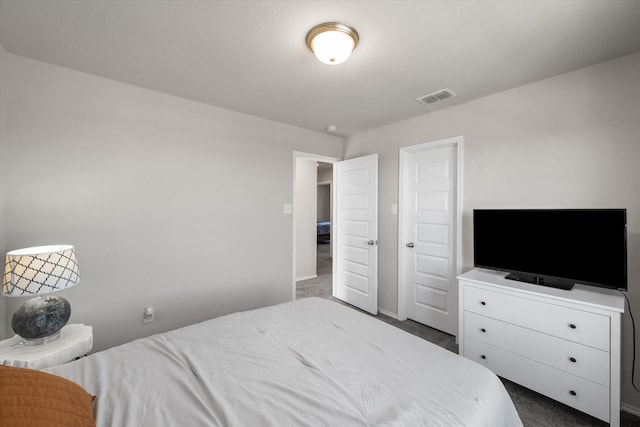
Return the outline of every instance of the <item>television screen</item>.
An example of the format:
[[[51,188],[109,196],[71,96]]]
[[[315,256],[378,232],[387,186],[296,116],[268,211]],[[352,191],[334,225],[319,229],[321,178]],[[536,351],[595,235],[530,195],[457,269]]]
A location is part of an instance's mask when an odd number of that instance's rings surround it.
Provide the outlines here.
[[[626,209],[518,209],[498,210],[480,209],[473,212],[474,240],[474,267],[491,269],[513,273],[510,278],[540,284],[570,289],[574,282],[616,289],[627,289],[626,236]]]

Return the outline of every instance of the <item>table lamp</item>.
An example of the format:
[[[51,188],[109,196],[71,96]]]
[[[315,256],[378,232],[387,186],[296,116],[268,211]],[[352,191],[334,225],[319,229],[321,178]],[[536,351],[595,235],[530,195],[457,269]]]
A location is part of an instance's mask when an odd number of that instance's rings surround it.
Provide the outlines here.
[[[49,245],[22,249],[11,251],[6,254],[6,262],[2,286],[2,295],[9,297],[21,297],[31,295],[38,295],[37,297],[27,300],[13,315],[11,324],[13,331],[24,339],[24,344],[31,345],[43,344],[59,337],[60,331],[70,318],[71,310],[69,302],[61,297],[50,293],[68,288],[77,284],[80,279],[74,247],[70,245]]]

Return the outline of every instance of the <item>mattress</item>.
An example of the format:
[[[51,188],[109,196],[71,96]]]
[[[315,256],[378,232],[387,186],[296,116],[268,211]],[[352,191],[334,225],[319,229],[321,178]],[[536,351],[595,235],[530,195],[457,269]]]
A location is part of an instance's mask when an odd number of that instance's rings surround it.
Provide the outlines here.
[[[97,396],[97,426],[472,426],[513,427],[522,425],[510,397],[496,375],[482,366],[344,305],[324,299],[309,298],[265,308],[232,314],[128,343],[46,371],[73,380]]]

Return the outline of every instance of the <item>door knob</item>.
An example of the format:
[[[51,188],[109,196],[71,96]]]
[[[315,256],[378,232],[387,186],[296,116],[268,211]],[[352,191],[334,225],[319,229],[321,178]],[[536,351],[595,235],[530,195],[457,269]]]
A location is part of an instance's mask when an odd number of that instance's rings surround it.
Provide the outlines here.
[[[376,245],[377,243],[377,241],[371,240],[370,240],[366,243],[370,246]]]
[[[409,248],[413,248],[414,247],[414,243],[412,242],[410,242],[405,245]]]

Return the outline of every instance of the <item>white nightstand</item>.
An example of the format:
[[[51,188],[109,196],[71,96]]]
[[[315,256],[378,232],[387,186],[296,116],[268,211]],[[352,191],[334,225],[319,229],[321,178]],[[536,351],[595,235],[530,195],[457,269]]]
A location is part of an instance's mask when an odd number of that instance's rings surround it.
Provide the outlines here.
[[[65,363],[85,355],[91,350],[93,342],[92,327],[81,324],[71,324],[64,327],[59,338],[55,340],[42,345],[28,345],[20,344],[23,339],[17,335],[9,339],[0,341],[0,364],[17,367],[33,369],[41,369]]]

